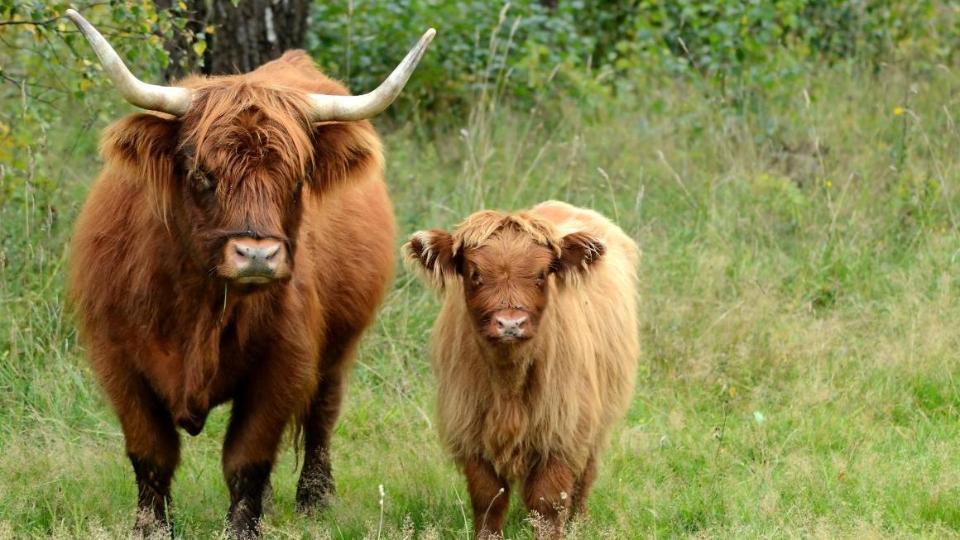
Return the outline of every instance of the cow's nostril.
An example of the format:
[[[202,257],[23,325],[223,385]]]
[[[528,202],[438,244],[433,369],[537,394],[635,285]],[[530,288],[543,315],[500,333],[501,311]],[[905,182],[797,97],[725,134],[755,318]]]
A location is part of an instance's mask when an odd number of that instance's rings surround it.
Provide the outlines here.
[[[266,261],[270,261],[278,254],[280,250],[280,246],[278,245],[264,251],[264,257]]]

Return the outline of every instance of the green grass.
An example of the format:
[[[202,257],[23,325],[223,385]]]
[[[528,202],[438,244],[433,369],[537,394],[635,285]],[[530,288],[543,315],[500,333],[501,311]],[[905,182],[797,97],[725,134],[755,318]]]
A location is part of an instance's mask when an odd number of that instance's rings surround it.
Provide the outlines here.
[[[960,294],[960,221],[960,134],[952,114],[960,108],[960,76],[945,70],[864,72],[838,65],[731,105],[687,83],[651,79],[638,99],[586,105],[559,99],[547,111],[515,112],[482,102],[473,117],[407,125],[387,133],[388,173],[402,234],[427,226],[450,226],[478,207],[518,208],[551,197],[595,208],[616,219],[642,245],[642,359],[635,401],[604,456],[588,519],[574,525],[578,537],[960,537]],[[65,129],[65,143],[38,147],[37,179],[28,185],[3,185],[0,303],[0,536],[124,536],[133,520],[135,487],[118,426],[94,382],[63,306],[64,244],[95,167],[93,136]],[[439,447],[432,422],[434,385],[425,352],[438,300],[401,268],[391,292],[364,342],[332,448],[340,498],[329,511],[309,519],[292,511],[297,462],[288,444],[274,472],[274,503],[264,528],[270,537],[469,537],[469,507],[463,481]],[[228,408],[220,408],[197,439],[187,437],[174,488],[176,529],[184,537],[205,537],[220,531],[228,500],[218,463]],[[511,538],[531,537],[519,508],[513,508],[506,533]],[[378,486],[385,488],[381,533]]]

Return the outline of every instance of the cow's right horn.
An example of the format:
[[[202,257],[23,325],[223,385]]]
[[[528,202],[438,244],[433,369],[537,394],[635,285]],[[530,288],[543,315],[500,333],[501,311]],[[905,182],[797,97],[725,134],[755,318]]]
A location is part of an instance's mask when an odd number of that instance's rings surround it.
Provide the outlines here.
[[[192,92],[187,88],[152,85],[139,80],[132,74],[113,48],[100,33],[86,19],[73,9],[68,9],[65,14],[78,28],[91,45],[98,57],[105,71],[126,101],[138,107],[149,110],[169,113],[176,116],[181,116],[189,109],[192,102]]]
[[[344,121],[359,120],[371,118],[386,109],[398,96],[409,79],[436,33],[435,29],[429,28],[401,62],[381,85],[369,93],[357,96],[347,96],[316,94],[309,94],[313,105],[312,116],[313,121]]]

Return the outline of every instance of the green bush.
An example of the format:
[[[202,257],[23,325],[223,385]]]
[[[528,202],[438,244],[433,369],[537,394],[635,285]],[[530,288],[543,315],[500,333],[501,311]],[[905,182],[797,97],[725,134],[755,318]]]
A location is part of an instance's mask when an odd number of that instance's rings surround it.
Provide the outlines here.
[[[578,32],[576,17],[578,9],[573,7],[552,11],[533,1],[502,3],[477,0],[460,2],[417,1],[403,0],[386,2],[372,1],[318,3],[314,6],[308,48],[329,74],[344,79],[355,92],[373,88],[392,70],[406,49],[429,27],[437,27],[438,34],[426,60],[418,68],[414,84],[405,93],[405,99],[419,100],[433,110],[463,112],[462,106],[481,94],[498,92],[506,79],[510,81],[509,93],[523,99],[531,99],[547,81],[550,71],[559,66],[582,67],[593,43]]]
[[[101,30],[136,73],[146,80],[156,80],[169,60],[162,41],[180,21],[156,10],[151,0],[137,0],[105,3],[93,1],[80,2],[0,0],[0,19],[6,23],[0,29],[0,177],[8,177],[0,186],[0,211],[7,201],[15,202],[31,189],[55,189],[57,179],[52,172],[62,175],[59,165],[40,162],[52,134],[61,140],[74,140],[94,151],[96,138],[84,137],[91,125],[62,121],[70,117],[70,111],[89,110],[92,117],[115,118],[115,108],[123,102],[102,73],[99,63],[82,36],[62,14],[71,6],[77,8]],[[72,134],[64,137],[65,130]]]
[[[562,94],[582,102],[617,94],[629,96],[642,92],[650,76],[695,77],[709,92],[719,88],[724,95],[738,97],[757,88],[768,88],[784,77],[802,75],[818,64],[850,60],[874,69],[888,62],[909,61],[921,68],[954,63],[960,40],[960,9],[945,0],[706,0],[580,0],[548,2],[531,0],[509,2],[418,0],[356,0],[314,3],[306,46],[328,73],[346,81],[356,92],[374,87],[396,65],[403,53],[427,27],[434,26],[440,33],[403,99],[420,103],[415,109],[462,116],[479,98],[507,96],[519,108]],[[4,38],[0,66],[3,100],[14,102],[25,81],[32,107],[41,108],[65,91],[81,98],[88,90],[104,83],[86,49],[77,45],[79,36],[65,20],[54,20],[71,4],[67,2],[0,0],[0,20],[41,22],[0,27]],[[186,21],[157,11],[150,0],[77,3],[94,22],[100,24],[131,65],[147,77],[161,73],[170,60],[161,41]],[[9,131],[17,117],[6,107],[0,130]],[[40,110],[32,121],[43,123],[53,117]]]
[[[874,69],[886,62],[905,60],[928,66],[955,62],[960,18],[956,5],[938,0],[884,0],[870,3],[857,0],[630,0],[559,1],[554,9],[532,0],[504,3],[473,1],[451,2],[402,0],[317,3],[309,48],[329,71],[358,89],[372,87],[394,66],[402,50],[430,25],[440,30],[429,61],[418,69],[416,88],[408,95],[435,109],[446,110],[495,89],[509,76],[509,94],[523,104],[548,90],[578,97],[615,92],[630,94],[641,89],[642,74],[650,72],[675,76],[693,76],[735,93],[745,88],[774,85],[781,77],[801,74],[816,64],[854,60]]]

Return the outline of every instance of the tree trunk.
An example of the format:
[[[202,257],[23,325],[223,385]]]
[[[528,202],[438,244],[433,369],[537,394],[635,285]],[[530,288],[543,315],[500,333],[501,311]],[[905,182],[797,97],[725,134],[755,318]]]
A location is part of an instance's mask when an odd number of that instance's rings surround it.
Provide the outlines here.
[[[310,0],[242,0],[235,5],[231,0],[154,0],[158,9],[173,10],[186,21],[185,27],[176,29],[165,45],[170,57],[170,63],[165,72],[168,81],[195,72],[211,75],[249,72],[267,61],[277,58],[288,49],[303,47],[310,4]],[[201,39],[201,33],[206,42],[206,47],[199,58],[195,46]],[[179,9],[181,4],[187,5],[186,11]]]

